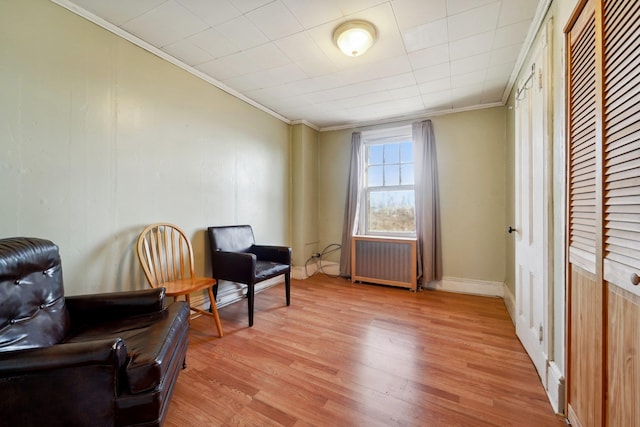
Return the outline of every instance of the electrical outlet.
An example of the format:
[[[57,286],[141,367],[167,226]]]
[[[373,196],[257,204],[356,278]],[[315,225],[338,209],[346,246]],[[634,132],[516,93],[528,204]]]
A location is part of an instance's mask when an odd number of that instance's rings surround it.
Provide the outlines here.
[[[320,253],[314,253],[313,255],[312,253],[312,258],[320,258]]]

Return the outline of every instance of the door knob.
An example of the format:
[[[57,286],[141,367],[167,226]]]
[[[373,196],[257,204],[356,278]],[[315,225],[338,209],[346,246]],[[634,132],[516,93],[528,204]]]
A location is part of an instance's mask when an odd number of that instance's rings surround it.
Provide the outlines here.
[[[634,272],[631,276],[631,283],[636,286],[640,284],[640,276],[639,276],[635,273]]]
[[[507,232],[508,230],[509,235],[510,234],[517,231],[514,227],[510,226],[509,225]]]

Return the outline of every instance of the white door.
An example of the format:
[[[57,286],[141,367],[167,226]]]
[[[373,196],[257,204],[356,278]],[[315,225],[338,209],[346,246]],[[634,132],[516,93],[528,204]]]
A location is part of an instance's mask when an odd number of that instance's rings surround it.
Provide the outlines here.
[[[548,142],[546,97],[543,83],[545,79],[547,53],[546,42],[540,48],[536,49],[537,53],[533,58],[535,62],[530,66],[531,78],[525,83],[516,102],[516,230],[515,234],[516,264],[516,333],[533,362],[545,388],[547,375],[547,344],[549,335],[548,296],[548,274],[547,249],[549,240],[548,235],[548,204],[547,206],[549,165],[546,159],[546,149]]]

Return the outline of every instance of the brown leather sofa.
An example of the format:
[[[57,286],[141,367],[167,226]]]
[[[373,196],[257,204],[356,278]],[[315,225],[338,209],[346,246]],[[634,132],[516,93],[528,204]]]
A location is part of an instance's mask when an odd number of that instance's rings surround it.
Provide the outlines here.
[[[185,302],[165,306],[164,288],[127,292],[65,297],[59,248],[50,241],[33,238],[0,238],[0,425],[15,426],[111,426],[118,425],[155,426],[162,425],[179,372],[184,363],[187,345],[189,309]]]

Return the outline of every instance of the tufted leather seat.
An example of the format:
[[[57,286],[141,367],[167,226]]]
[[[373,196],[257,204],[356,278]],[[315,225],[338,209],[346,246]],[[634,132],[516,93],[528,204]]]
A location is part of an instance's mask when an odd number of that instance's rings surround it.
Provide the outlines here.
[[[0,401],[0,424],[25,426],[126,425],[154,426],[162,424],[173,388],[186,354],[189,310],[185,302],[164,306],[164,288],[127,292],[65,297],[60,257],[57,246],[50,241],[33,238],[0,239]]]

